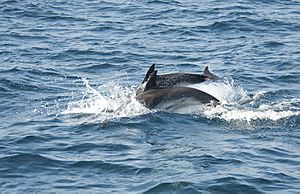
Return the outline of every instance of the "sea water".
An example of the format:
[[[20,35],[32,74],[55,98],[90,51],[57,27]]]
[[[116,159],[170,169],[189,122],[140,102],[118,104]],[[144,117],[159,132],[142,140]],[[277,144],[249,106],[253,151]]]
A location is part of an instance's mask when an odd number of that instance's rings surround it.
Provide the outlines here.
[[[58,1],[2,0],[0,7],[0,192],[7,193],[217,193],[300,193],[300,187],[300,72],[300,1],[232,1],[188,1],[136,0],[114,1]],[[140,85],[151,63],[156,63],[158,73],[185,72],[202,74],[205,66],[209,66],[210,71],[223,79],[188,86],[204,91],[218,98],[222,103],[215,107],[192,106],[184,107],[178,111],[150,110],[135,100],[135,91]]]

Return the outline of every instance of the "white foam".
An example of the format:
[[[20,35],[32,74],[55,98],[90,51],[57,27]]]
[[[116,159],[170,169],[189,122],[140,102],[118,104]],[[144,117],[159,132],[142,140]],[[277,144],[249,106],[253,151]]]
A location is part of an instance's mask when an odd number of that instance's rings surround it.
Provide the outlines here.
[[[206,116],[212,118],[217,117],[223,119],[227,121],[235,121],[239,120],[242,121],[246,121],[249,125],[252,121],[259,120],[269,120],[276,121],[287,117],[296,116],[300,114],[300,112],[288,110],[284,110],[278,111],[270,109],[261,110],[259,109],[254,110],[246,109],[230,109],[220,106],[214,109],[206,110],[204,113]]]
[[[234,120],[245,121],[249,123],[256,120],[269,120],[276,121],[283,118],[299,115],[300,113],[300,108],[293,105],[294,104],[300,104],[300,98],[286,99],[280,99],[275,102],[269,102],[264,100],[264,104],[256,104],[269,92],[263,91],[257,91],[251,98],[242,87],[233,80],[224,78],[223,81],[213,82],[207,82],[200,84],[196,84],[188,86],[207,92],[220,100],[222,104],[216,107],[204,107],[201,105],[184,106],[173,112],[184,114],[199,114],[208,118],[219,118],[230,122]],[[113,82],[102,85],[97,88],[90,87],[88,80],[81,80],[85,87],[83,91],[79,91],[76,95],[81,95],[81,99],[70,102],[63,114],[94,114],[99,120],[103,121],[110,119],[121,117],[131,117],[148,113],[151,111],[135,100],[135,94],[137,87],[123,87]]]
[[[244,89],[231,79],[224,78],[222,81],[210,81],[198,84],[189,85],[189,87],[192,87],[203,91],[215,97],[220,100],[223,104],[236,103],[238,103],[246,100],[249,99],[247,93]]]
[[[113,82],[110,82],[99,87],[95,89],[89,85],[89,81],[84,79],[83,81],[85,88],[82,94],[81,100],[70,102],[69,103],[66,110],[61,113],[66,114],[96,114],[100,120],[105,121],[103,120],[111,119],[119,117],[130,117],[143,114],[151,112],[141,104],[135,100],[135,87],[127,87],[123,88]]]
[[[238,84],[234,80],[225,78],[220,82],[206,82],[206,83],[190,85],[190,87],[196,88],[201,90],[214,96],[220,100],[222,104],[216,107],[208,107],[202,112],[197,112],[209,118],[220,118],[230,122],[235,120],[244,121],[250,123],[256,120],[269,120],[276,121],[288,117],[300,115],[300,108],[292,105],[294,103],[299,103],[300,100],[296,98],[292,99],[280,99],[276,102],[265,102],[265,104],[260,104],[257,109],[254,105],[256,101],[264,97],[268,92],[266,91],[259,91],[252,96],[254,97],[250,97],[244,89]]]

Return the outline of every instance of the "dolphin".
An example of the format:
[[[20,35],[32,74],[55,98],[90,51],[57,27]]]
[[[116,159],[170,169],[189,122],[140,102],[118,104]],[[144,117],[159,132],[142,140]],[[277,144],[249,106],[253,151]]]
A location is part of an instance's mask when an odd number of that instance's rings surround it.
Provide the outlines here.
[[[206,81],[207,80],[216,80],[220,79],[219,77],[213,74],[209,71],[207,65],[204,70],[203,75],[198,74],[186,73],[174,73],[159,75],[156,76],[156,82],[158,86],[164,87],[168,87],[178,85],[184,85],[201,83]],[[149,78],[151,74],[155,71],[155,64],[152,64],[148,70],[142,83],[142,84],[146,82]]]
[[[203,71],[203,75],[199,74],[183,73],[173,73],[160,75],[156,75],[156,85],[160,87],[166,87],[181,86],[205,82],[207,80],[219,80],[220,78],[209,71],[207,65]],[[152,64],[145,75],[142,85],[137,88],[136,93],[137,95],[141,93],[143,91],[144,85],[148,80],[150,76],[155,70],[155,64]]]
[[[145,85],[144,90],[140,93],[136,95],[136,99],[150,109],[165,107],[166,110],[174,106],[178,105],[179,102],[181,106],[187,105],[191,105],[208,104],[216,105],[220,103],[218,99],[202,91],[193,88],[185,87],[162,87],[157,84],[156,79],[157,70],[154,70],[151,74],[148,80]],[[167,103],[168,107],[165,106]]]

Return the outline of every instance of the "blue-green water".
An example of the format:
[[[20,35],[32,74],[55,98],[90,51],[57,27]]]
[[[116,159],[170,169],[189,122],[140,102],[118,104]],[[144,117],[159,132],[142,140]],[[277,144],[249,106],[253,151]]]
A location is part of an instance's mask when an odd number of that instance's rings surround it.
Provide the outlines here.
[[[144,193],[300,193],[300,13],[300,1],[276,1],[220,1],[216,0],[196,1],[129,0],[125,1],[69,1],[59,0],[53,1],[5,0],[0,3],[0,192],[15,193]],[[191,86],[210,93],[222,101],[222,106],[198,109],[199,107],[187,108],[175,113],[146,109],[134,99],[135,90],[140,84],[148,67],[155,62],[160,74],[172,72],[188,72],[201,73],[207,64],[213,73],[224,78],[222,82],[209,82]]]

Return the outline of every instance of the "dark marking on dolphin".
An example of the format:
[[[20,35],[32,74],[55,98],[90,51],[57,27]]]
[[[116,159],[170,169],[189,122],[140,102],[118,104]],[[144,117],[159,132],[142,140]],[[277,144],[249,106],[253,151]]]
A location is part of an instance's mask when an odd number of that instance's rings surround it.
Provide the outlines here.
[[[192,88],[186,87],[163,87],[159,86],[156,82],[157,70],[154,70],[151,74],[148,81],[147,81],[143,92],[139,93],[136,97],[136,99],[150,109],[156,108],[163,104],[164,103],[172,102],[172,101],[176,102],[185,100],[189,101],[192,100],[196,102],[194,103],[201,104],[211,104],[215,105],[221,102],[216,98],[211,95],[204,92],[203,91]]]
[[[159,75],[156,76],[156,82],[158,86],[163,87],[169,87],[177,85],[189,84],[193,84],[205,82],[207,80],[215,80],[220,79],[220,78],[216,76],[209,71],[207,65],[204,70],[204,71],[203,75],[198,74],[184,73],[174,73]],[[152,64],[148,70],[142,83],[143,83],[147,82],[152,72],[153,73],[155,70],[155,64]]]

